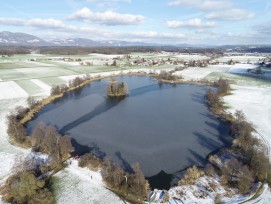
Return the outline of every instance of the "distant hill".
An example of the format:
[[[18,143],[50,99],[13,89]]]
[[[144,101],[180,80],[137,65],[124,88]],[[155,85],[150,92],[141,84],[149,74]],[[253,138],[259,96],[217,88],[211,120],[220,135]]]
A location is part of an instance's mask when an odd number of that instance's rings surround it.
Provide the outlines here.
[[[166,46],[163,44],[150,43],[140,42],[135,42],[119,41],[115,40],[103,41],[94,41],[90,39],[82,38],[71,38],[69,39],[58,39],[50,41],[50,43],[54,44],[56,46],[70,46],[89,47],[105,47],[112,46],[116,47],[135,46]],[[169,46],[171,45],[166,45]]]
[[[79,38],[59,39],[55,39],[50,41],[46,41],[38,37],[24,33],[14,33],[6,31],[2,31],[4,32],[0,32],[0,46],[27,46],[31,47],[46,46],[50,46],[77,47],[105,47],[114,46],[118,47],[133,46],[173,46],[169,44],[165,45],[165,44],[150,43],[140,42],[135,42],[119,41],[115,40],[103,41],[95,41],[90,39],[84,38]]]
[[[33,47],[84,47],[88,48],[99,47],[126,47],[130,46],[139,47],[168,47],[186,49],[204,49],[213,48],[229,50],[236,51],[261,52],[270,52],[270,45],[224,45],[219,46],[211,45],[213,46],[202,44],[198,44],[194,45],[190,44],[162,44],[156,43],[138,42],[120,41],[116,40],[96,41],[90,39],[84,38],[72,38],[64,39],[44,40],[36,36],[23,33],[15,33],[7,31],[2,31],[4,32],[0,32],[0,46],[5,47],[16,47],[20,46]]]
[[[35,36],[23,33],[14,33],[6,31],[2,31],[4,32],[0,32],[0,45],[5,46],[49,46],[52,44],[50,43],[45,41]]]

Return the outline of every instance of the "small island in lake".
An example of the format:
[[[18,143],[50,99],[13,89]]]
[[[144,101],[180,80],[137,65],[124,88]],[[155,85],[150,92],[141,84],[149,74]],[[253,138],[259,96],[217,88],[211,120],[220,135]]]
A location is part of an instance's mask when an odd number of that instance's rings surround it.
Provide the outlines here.
[[[113,79],[108,83],[107,90],[107,96],[112,97],[124,97],[128,95],[128,88],[127,84],[123,82],[119,82]]]

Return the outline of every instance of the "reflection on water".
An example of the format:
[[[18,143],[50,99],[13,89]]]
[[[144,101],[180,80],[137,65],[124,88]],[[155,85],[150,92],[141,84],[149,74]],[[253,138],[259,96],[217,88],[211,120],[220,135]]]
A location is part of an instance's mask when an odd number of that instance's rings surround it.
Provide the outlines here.
[[[169,84],[159,84],[148,77],[120,77],[116,79],[121,80],[127,83],[129,88],[129,96],[121,100],[108,99],[106,96],[106,87],[108,79],[104,79],[98,82],[94,82],[89,86],[84,87],[79,91],[68,93],[60,100],[47,106],[39,113],[35,119],[28,124],[28,131],[31,132],[36,125],[41,121],[56,126],[59,131],[63,134],[69,134],[74,138],[73,143],[76,149],[75,154],[81,154],[91,151],[103,158],[107,154],[114,160],[118,162],[128,171],[132,171],[131,164],[138,161],[146,177],[150,177],[151,187],[168,188],[171,178],[171,174],[178,172],[193,164],[200,165],[204,165],[208,154],[222,146],[229,144],[231,139],[228,134],[228,125],[222,123],[209,112],[204,102],[204,95],[208,88],[207,86],[184,85],[178,85],[175,87]],[[156,178],[160,178],[158,183]]]

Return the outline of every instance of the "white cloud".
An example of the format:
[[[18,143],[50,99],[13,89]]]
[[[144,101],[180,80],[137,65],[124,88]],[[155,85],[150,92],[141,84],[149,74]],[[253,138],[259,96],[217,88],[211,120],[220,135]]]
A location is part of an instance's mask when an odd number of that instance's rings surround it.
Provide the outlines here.
[[[23,25],[25,21],[20,19],[14,18],[0,18],[0,23],[1,25],[12,26],[18,26]]]
[[[33,19],[26,21],[26,23],[25,24],[30,26],[37,27],[55,28],[64,28],[65,26],[63,22],[59,20],[53,19]]]
[[[50,32],[50,36],[61,37],[65,36],[66,38],[71,37],[80,37],[89,38],[95,40],[115,40],[138,41],[142,41],[147,40],[147,42],[160,42],[162,41],[167,43],[170,42],[176,43],[174,42],[185,39],[187,37],[185,34],[177,33],[177,34],[152,31],[128,32],[130,31],[124,32],[115,31],[104,29],[99,29],[92,27],[86,27],[70,25],[66,25],[61,21],[54,19],[34,19],[26,20],[14,18],[0,18],[0,25],[19,26],[26,27],[37,28],[36,32],[42,27],[42,33],[46,33],[46,35]]]
[[[167,27],[172,28],[179,28],[183,27],[194,28],[203,28],[214,27],[216,25],[215,22],[210,21],[202,22],[201,19],[197,18],[193,18],[195,19],[192,19],[188,21],[174,21],[176,20],[170,21],[165,22],[167,23]]]
[[[207,11],[210,10],[219,10],[231,7],[232,5],[233,4],[229,1],[221,0],[175,0],[171,2],[170,1],[169,6],[174,7],[189,7],[198,8],[198,9]]]
[[[150,31],[146,32],[143,31],[139,32],[132,32],[126,33],[124,34],[130,37],[135,37],[139,38],[137,37],[144,38],[158,38],[162,39],[160,38],[176,39],[182,39],[186,37],[186,35],[185,34],[181,34],[165,33],[159,33],[154,31]]]
[[[210,19],[227,20],[240,20],[252,18],[256,15],[254,14],[256,13],[240,9],[230,9],[222,12],[220,11],[215,11],[210,13],[205,16],[206,19]]]
[[[111,11],[99,12],[93,12],[89,9],[86,7],[84,7],[70,16],[69,19],[78,20],[83,20],[88,22],[93,23],[104,25],[112,25],[110,26],[117,25],[132,25],[139,24],[144,22],[145,17],[141,15],[126,14],[122,14]]]
[[[31,26],[35,27],[52,28],[58,29],[60,28],[64,28],[65,26],[63,22],[59,20],[53,19],[34,19],[26,20],[15,18],[0,18],[0,24],[4,25],[13,26]]]

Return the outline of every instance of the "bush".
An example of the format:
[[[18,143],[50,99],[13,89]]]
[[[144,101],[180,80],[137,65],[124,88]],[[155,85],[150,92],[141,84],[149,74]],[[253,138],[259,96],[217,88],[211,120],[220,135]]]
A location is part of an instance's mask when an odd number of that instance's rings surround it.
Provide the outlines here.
[[[47,126],[42,123],[40,123],[35,129],[31,137],[32,146],[34,146],[40,151],[44,153],[46,153],[50,155],[52,159],[52,163],[53,167],[57,167],[58,166],[64,161],[70,157],[70,152],[71,154],[74,150],[74,149],[71,143],[71,138],[68,136],[61,136],[56,130],[53,126]]]
[[[34,172],[29,172],[25,171],[27,172],[19,172],[13,176],[9,177],[1,189],[1,193],[3,196],[3,200],[7,202],[18,203],[27,203],[29,199],[30,198],[34,197],[34,196],[37,192],[39,190],[43,188],[45,184],[45,180],[38,180],[36,177]]]
[[[7,132],[11,141],[11,142],[15,142],[17,144],[21,144],[27,147],[31,147],[31,145],[27,137],[26,130],[24,126],[20,123],[15,115],[11,114],[12,115],[8,115],[7,120],[8,118],[8,127]]]
[[[178,185],[193,185],[197,179],[204,175],[204,172],[200,170],[194,165],[193,167],[187,169],[186,173],[182,179],[178,182]]]
[[[172,73],[164,71],[161,71],[159,75],[158,74],[158,79],[163,80],[175,81],[182,78],[183,77],[176,76],[178,75],[173,75]]]
[[[254,150],[254,152],[251,158],[250,165],[250,167],[254,173],[257,180],[262,182],[266,181],[267,177],[271,167],[268,156],[265,153],[258,150]]]
[[[228,185],[229,187],[233,187],[237,186],[239,190],[240,193],[244,194],[249,192],[250,190],[251,185],[254,181],[254,176],[252,172],[248,167],[249,166],[245,165],[241,162],[236,159],[231,159],[227,165],[224,165],[222,169],[221,168],[222,177],[221,175],[221,180],[224,185]]]
[[[216,172],[212,164],[208,163],[205,167],[204,171],[207,176],[209,176],[213,177],[215,174],[216,176]]]
[[[62,93],[63,93],[68,90],[68,86],[66,84],[63,84],[59,85],[53,85],[51,89],[51,95],[58,95]]]
[[[16,115],[16,118],[18,121],[22,119],[29,110],[29,108],[21,106],[19,106],[15,108],[15,114],[13,115]]]
[[[132,198],[134,200],[142,202],[145,198],[147,198],[149,191],[149,183],[146,181],[138,163],[132,165],[133,169],[133,172],[126,172],[118,165],[114,163],[107,157],[106,157],[103,162],[103,172],[102,174],[103,178],[106,182],[113,190],[122,195],[126,197]]]
[[[43,189],[38,190],[35,195],[33,195],[28,202],[28,204],[54,204],[55,202],[53,195],[47,188],[43,188]]]
[[[77,77],[69,81],[69,86],[72,87],[76,87],[82,84],[85,80],[83,78]]]
[[[229,93],[230,89],[230,85],[228,81],[229,80],[227,80],[220,78],[219,79],[216,83],[218,87],[218,94],[220,95],[224,95]]]
[[[89,153],[87,153],[80,157],[79,164],[80,167],[87,167],[91,169],[92,170],[99,170],[97,169],[101,167],[101,161],[95,156]]]
[[[209,107],[214,113],[218,113],[222,111],[220,110],[223,110],[223,102],[219,95],[219,94],[214,91],[210,89],[209,89],[206,94],[207,104]]]

